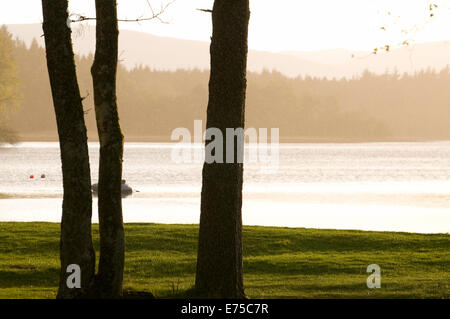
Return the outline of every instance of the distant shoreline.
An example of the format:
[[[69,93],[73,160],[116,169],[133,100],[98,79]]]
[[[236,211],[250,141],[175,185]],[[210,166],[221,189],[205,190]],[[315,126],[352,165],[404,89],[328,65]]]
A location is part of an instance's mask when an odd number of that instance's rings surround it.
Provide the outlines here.
[[[329,137],[280,137],[280,143],[374,143],[397,142],[438,142],[449,141],[450,138],[433,138],[411,137],[362,138],[351,138]],[[53,133],[26,133],[19,134],[18,142],[59,142],[58,137]],[[179,141],[174,141],[170,139],[170,136],[161,136],[151,135],[145,136],[125,135],[125,142],[136,142],[159,143],[176,143]],[[98,142],[98,137],[92,134],[88,134],[88,142]]]

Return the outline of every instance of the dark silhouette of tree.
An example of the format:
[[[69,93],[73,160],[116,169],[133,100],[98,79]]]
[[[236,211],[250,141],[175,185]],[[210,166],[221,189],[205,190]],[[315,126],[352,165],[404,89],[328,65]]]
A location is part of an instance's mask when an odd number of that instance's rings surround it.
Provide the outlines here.
[[[58,298],[71,298],[84,297],[88,291],[95,272],[95,254],[92,243],[91,230],[92,201],[90,171],[86,131],[82,102],[77,81],[71,37],[71,31],[66,22],[68,17],[67,10],[68,3],[64,0],[60,1],[42,0],[43,14],[43,28],[45,37],[47,65],[57,123],[60,146],[64,191],[61,230],[60,252],[61,268]],[[68,288],[66,283],[68,275],[67,266],[71,264],[77,264],[81,270],[81,288]]]
[[[116,81],[118,50],[118,29],[116,0],[96,0],[96,48],[94,62],[91,69],[93,81],[95,110],[100,146],[100,154],[98,192],[98,203],[100,238],[100,254],[99,269],[95,281],[95,293],[97,297],[106,298],[113,298],[121,296],[122,290],[124,259],[124,234],[121,197],[121,188],[123,145],[123,137],[119,122],[116,99]]]
[[[226,150],[224,137],[223,148],[223,163],[205,163],[203,169],[203,180],[201,198],[201,211],[196,281],[197,290],[208,297],[233,298],[245,298],[243,280],[242,243],[242,218],[241,214],[242,200],[243,164],[237,161],[238,147],[244,147],[235,143],[234,152],[235,162],[226,164],[226,153],[234,150]],[[212,12],[213,33],[210,50],[211,58],[211,66],[209,86],[209,99],[207,111],[207,128],[218,128],[225,137],[226,128],[244,128],[244,111],[246,91],[246,71],[248,46],[249,0],[215,0]]]

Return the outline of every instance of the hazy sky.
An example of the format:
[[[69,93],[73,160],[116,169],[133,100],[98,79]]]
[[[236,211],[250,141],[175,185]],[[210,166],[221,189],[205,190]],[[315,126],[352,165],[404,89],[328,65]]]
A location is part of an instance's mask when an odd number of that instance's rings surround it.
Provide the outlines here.
[[[249,48],[272,51],[295,50],[311,50],[341,48],[356,50],[371,50],[375,47],[386,44],[395,45],[412,36],[416,42],[450,40],[450,0],[437,0],[432,2],[439,5],[434,17],[430,19],[428,9],[430,1],[424,0],[293,0],[251,0],[251,16],[249,42]],[[134,23],[122,23],[121,28],[141,31],[159,35],[208,41],[211,33],[211,21],[210,14],[197,11],[196,8],[211,8],[214,0],[176,0],[169,8],[163,18],[171,24],[163,24],[157,21]],[[42,22],[41,0],[0,1],[0,24]],[[147,17],[150,13],[146,0],[118,0],[119,18]],[[94,17],[94,0],[70,0],[70,12]],[[165,0],[150,0],[156,12]],[[420,27],[418,32],[406,35],[401,32],[402,29],[412,30],[416,26]],[[380,30],[382,26],[387,26],[387,31]]]

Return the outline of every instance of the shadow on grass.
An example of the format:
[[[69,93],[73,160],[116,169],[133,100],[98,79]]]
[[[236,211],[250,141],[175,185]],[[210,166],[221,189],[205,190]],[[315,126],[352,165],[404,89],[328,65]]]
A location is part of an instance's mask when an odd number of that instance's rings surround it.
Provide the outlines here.
[[[200,292],[193,286],[191,288],[180,290],[175,292],[171,292],[166,295],[161,296],[161,299],[203,299],[208,297],[206,296]]]
[[[131,299],[138,300],[151,299],[155,299],[154,295],[152,293],[143,291],[129,290],[124,290],[123,293],[122,299]]]
[[[59,282],[59,270],[55,268],[49,268],[42,270],[30,270],[8,271],[0,270],[0,287],[4,288],[23,287],[31,286],[52,287],[57,287]]]
[[[337,263],[321,264],[305,261],[298,261],[294,259],[293,261],[285,262],[255,261],[244,261],[245,270],[253,275],[257,274],[260,275],[264,274],[283,275],[333,275],[350,274],[352,275],[362,273],[366,269],[359,267],[350,267],[347,265],[342,265]]]
[[[313,291],[319,292],[323,291],[325,293],[333,293],[341,291],[351,292],[352,291],[356,292],[369,289],[367,287],[365,283],[358,283],[344,284],[340,283],[330,284],[323,284],[319,283],[315,284],[291,284],[293,283],[288,284],[284,283],[276,284],[272,284],[270,287],[271,290],[283,289],[296,290],[304,292],[315,292]],[[259,289],[265,287],[260,287],[256,285],[249,285],[246,289]]]
[[[138,262],[129,261],[126,267],[125,274],[128,276],[134,276],[138,275],[144,277],[158,278],[173,277],[185,277],[195,273],[196,261],[184,261],[180,262],[174,261],[155,261],[149,258],[148,260],[142,260]]]

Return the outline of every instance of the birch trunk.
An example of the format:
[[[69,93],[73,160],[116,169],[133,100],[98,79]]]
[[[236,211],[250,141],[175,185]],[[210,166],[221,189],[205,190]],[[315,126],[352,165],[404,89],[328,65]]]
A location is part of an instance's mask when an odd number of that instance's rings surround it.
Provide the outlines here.
[[[122,294],[122,289],[124,262],[124,233],[122,211],[121,188],[123,146],[123,137],[119,122],[116,99],[116,79],[118,52],[118,38],[117,9],[115,0],[96,0],[96,48],[94,62],[91,71],[94,89],[94,98],[97,126],[100,144],[100,154],[98,192],[98,202],[100,237],[100,253],[99,268],[95,283],[95,295],[100,298],[119,298]]]
[[[62,212],[60,246],[60,254],[61,268],[58,298],[78,298],[87,296],[95,271],[95,254],[92,243],[91,232],[92,201],[90,171],[86,131],[83,108],[76,75],[73,50],[71,40],[71,31],[67,24],[67,1],[63,0],[59,1],[42,0],[43,14],[43,27],[45,38],[47,64],[55,112],[57,121],[62,167],[64,194]],[[79,265],[81,272],[81,288],[69,288],[66,283],[67,279],[70,274],[66,272],[67,266],[73,264]]]

